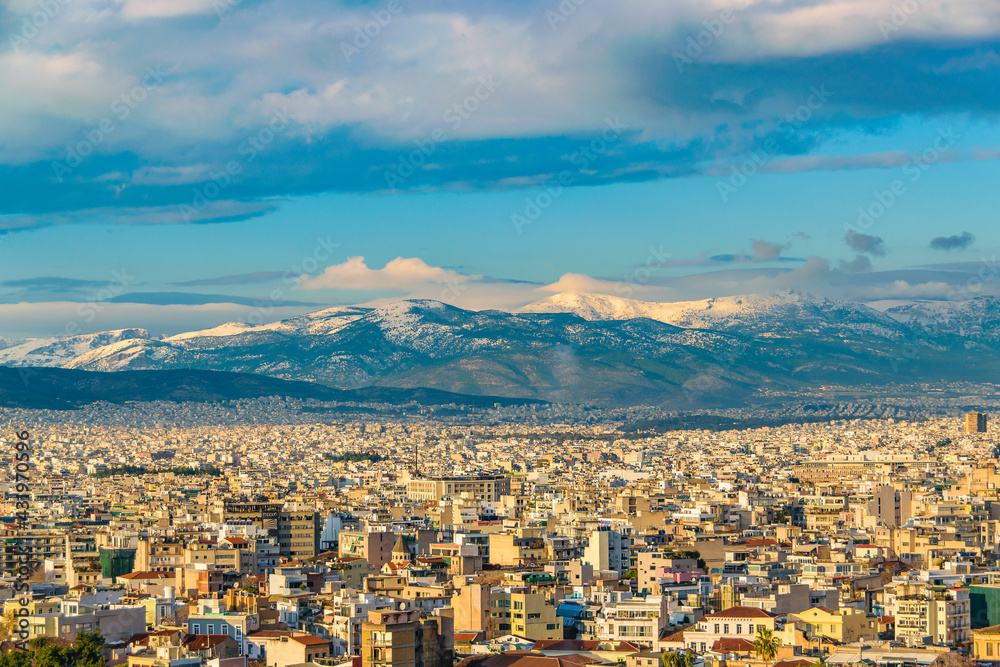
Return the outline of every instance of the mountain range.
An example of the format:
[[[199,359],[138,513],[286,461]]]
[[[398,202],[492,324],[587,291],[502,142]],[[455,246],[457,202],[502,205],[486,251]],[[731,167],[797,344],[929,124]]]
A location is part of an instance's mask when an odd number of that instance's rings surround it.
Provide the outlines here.
[[[308,381],[341,389],[365,387],[425,388],[478,396],[494,396],[604,405],[727,406],[771,393],[814,389],[828,384],[841,386],[965,380],[991,383],[1000,369],[1000,309],[996,298],[985,297],[959,302],[876,302],[837,301],[795,292],[780,292],[675,303],[653,303],[595,294],[565,293],[546,298],[515,312],[465,310],[431,300],[404,300],[379,308],[335,307],[260,327],[237,323],[163,338],[152,338],[146,330],[131,329],[59,338],[24,340],[0,339],[0,365],[110,372],[189,369],[262,375],[284,380]]]

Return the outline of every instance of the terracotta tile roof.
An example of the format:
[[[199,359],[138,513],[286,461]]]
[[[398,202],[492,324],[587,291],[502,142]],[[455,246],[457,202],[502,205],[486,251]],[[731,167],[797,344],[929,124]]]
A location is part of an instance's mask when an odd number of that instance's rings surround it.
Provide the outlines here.
[[[157,580],[164,579],[174,579],[175,577],[174,573],[162,572],[141,571],[137,571],[126,574],[120,576],[120,578],[124,578],[128,580],[153,579]]]
[[[773,618],[777,615],[752,607],[737,606],[726,610],[705,616],[704,618]]]
[[[681,630],[674,633],[665,637],[661,638],[660,642],[677,643],[683,643],[684,639],[685,631]]]
[[[795,659],[793,660],[781,661],[773,664],[772,667],[807,667],[815,663],[808,660],[802,659]]]
[[[299,643],[307,646],[322,645],[330,645],[329,641],[314,635],[301,635],[299,636],[292,636],[291,639]]]
[[[468,657],[459,662],[456,667],[579,667],[583,665],[597,664],[601,661],[575,654],[556,657],[548,657],[536,652],[520,651],[509,651],[502,653]]]
[[[290,637],[293,635],[293,631],[283,630],[258,630],[247,634],[247,636],[252,638],[267,639],[271,638]]]
[[[190,650],[205,650],[222,643],[229,639],[229,635],[191,635],[182,643]]]
[[[642,648],[640,645],[622,641],[616,644],[612,642],[597,640],[540,639],[535,642],[533,649],[535,651],[594,651],[601,650],[601,645],[613,647],[605,650],[637,652]]]
[[[737,638],[723,637],[716,641],[712,647],[712,651],[718,653],[741,653],[752,652],[754,648],[753,642],[743,638]]]

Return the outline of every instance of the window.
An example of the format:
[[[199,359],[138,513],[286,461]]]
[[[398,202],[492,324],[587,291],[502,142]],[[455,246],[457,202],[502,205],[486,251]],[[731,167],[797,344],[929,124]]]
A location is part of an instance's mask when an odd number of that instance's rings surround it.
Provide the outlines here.
[[[720,624],[716,623],[714,626],[714,633],[717,634],[719,633],[720,629]]]
[[[993,643],[987,642],[986,645],[986,655],[989,656],[993,656],[994,652],[994,647]]]
[[[207,629],[207,634],[211,635],[214,634],[215,627],[214,624],[208,624]]]
[[[729,634],[730,630],[730,628],[729,624],[725,624],[724,627],[724,634]]]
[[[200,634],[200,624],[194,624],[190,627],[192,627],[192,634],[196,634],[194,635]]]
[[[742,624],[737,624],[736,627],[736,634],[742,634]]]

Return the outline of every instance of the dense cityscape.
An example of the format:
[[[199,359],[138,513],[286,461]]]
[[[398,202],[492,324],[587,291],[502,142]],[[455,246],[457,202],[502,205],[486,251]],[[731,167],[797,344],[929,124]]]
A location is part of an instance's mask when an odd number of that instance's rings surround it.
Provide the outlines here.
[[[987,414],[901,419],[848,419],[734,430],[623,431],[624,420],[573,424],[572,412],[531,425],[519,408],[497,408],[490,420],[372,417],[285,424],[253,423],[193,426],[161,404],[140,408],[163,422],[144,427],[120,419],[140,407],[105,405],[106,419],[92,423],[57,412],[6,410],[0,417],[13,435],[15,420],[31,418],[32,430],[0,439],[10,474],[5,484],[4,646],[46,643],[69,653],[88,650],[107,665],[446,667],[456,662],[489,667],[549,658],[580,665],[607,664],[646,667],[677,656],[694,664],[799,667],[815,664],[942,665],[954,659],[987,662],[1000,654],[1000,511],[996,443]]]
[[[0,0],[0,667],[1000,667],[1000,226],[1000,0]]]

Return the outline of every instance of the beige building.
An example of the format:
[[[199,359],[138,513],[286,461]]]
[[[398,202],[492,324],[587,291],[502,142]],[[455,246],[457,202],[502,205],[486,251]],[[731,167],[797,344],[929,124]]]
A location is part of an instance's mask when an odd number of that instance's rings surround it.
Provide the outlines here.
[[[447,497],[457,497],[464,493],[469,494],[467,498],[488,502],[499,502],[502,495],[510,495],[510,477],[506,475],[450,476],[417,476],[411,477],[407,483],[407,496],[410,500],[421,501],[439,501]]]
[[[805,611],[788,615],[789,621],[795,623],[796,628],[801,630],[816,640],[822,639],[831,640],[841,644],[850,642],[871,640],[878,638],[878,626],[877,619],[870,617],[864,612],[851,607],[846,607],[835,610],[824,607],[815,607]]]
[[[455,627],[457,631],[485,632],[489,634],[490,626],[491,594],[490,584],[473,580],[468,580],[464,577],[456,577],[456,588],[451,603],[454,610]]]
[[[972,631],[973,639],[972,658],[977,661],[986,662],[992,662],[1000,660],[1000,624],[988,627],[979,629]]]
[[[564,636],[562,619],[556,615],[556,608],[547,602],[545,595],[538,593],[530,593],[524,588],[505,587],[493,589],[490,598],[490,614],[494,632],[498,635],[512,634],[530,639],[560,639]]]
[[[422,619],[419,610],[373,610],[368,612],[368,621],[362,624],[362,644],[361,655],[363,667],[451,667],[453,659],[453,646],[454,626],[443,622],[443,617]]]

